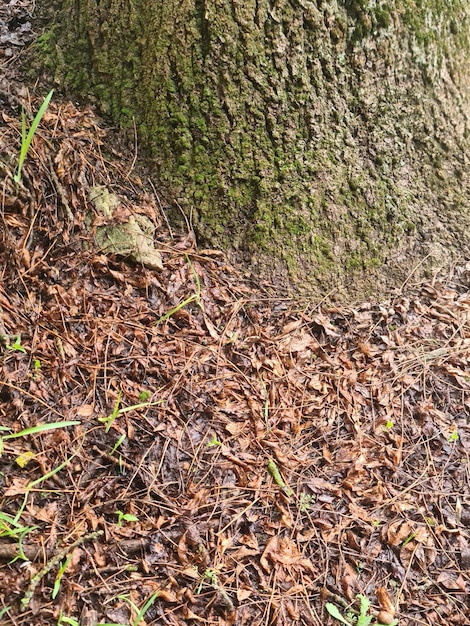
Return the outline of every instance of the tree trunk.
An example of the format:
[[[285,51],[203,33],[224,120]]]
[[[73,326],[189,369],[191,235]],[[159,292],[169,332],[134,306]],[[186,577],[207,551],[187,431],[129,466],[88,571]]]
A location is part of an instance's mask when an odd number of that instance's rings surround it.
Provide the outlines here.
[[[465,0],[161,0],[37,0],[41,9],[55,4],[56,11],[39,43],[42,50],[52,55],[58,79],[75,92],[92,95],[99,107],[123,127],[137,126],[141,142],[160,178],[192,216],[200,241],[207,245],[228,248],[266,278],[321,293],[334,287],[345,292],[378,292],[403,280],[413,268],[427,269],[448,264],[455,255],[469,255],[470,192],[468,175],[470,6]]]

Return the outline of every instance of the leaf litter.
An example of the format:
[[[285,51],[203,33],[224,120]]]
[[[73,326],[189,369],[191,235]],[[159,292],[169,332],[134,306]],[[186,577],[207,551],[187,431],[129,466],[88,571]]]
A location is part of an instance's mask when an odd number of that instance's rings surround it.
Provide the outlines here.
[[[0,133],[0,161],[4,176],[0,225],[0,420],[3,450],[0,459],[0,609],[3,625],[56,625],[66,618],[87,626],[103,623],[189,624],[316,625],[337,623],[324,607],[334,604],[342,616],[361,612],[360,598],[378,623],[469,625],[470,559],[470,421],[470,264],[463,263],[449,276],[436,275],[426,283],[395,292],[387,302],[364,302],[351,306],[279,298],[274,287],[253,284],[219,254],[197,248],[192,231],[174,235],[165,218],[173,203],[146,191],[128,161],[111,148],[101,121],[88,109],[79,109],[69,102],[51,102],[32,144],[19,186],[13,180],[20,118],[5,108]],[[90,188],[105,186],[120,198],[123,213],[143,214],[155,224],[155,246],[163,257],[161,272],[99,249],[93,234],[103,222],[88,201]],[[63,428],[34,429],[41,424],[80,422]],[[18,100],[32,116],[35,109],[19,91]]]

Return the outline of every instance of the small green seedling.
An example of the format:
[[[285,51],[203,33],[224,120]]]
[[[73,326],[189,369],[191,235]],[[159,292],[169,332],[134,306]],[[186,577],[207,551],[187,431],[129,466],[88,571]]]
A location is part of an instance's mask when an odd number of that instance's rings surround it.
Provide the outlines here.
[[[139,521],[138,517],[132,514],[128,514],[123,512],[119,510],[115,511],[115,512],[118,516],[118,526],[120,527],[122,526],[124,521],[129,522],[135,522]]]
[[[52,599],[55,599],[59,591],[62,578],[71,560],[73,555],[71,553],[64,562],[59,567],[54,583],[52,595]]]
[[[450,435],[448,439],[448,440],[450,443],[454,443],[459,440],[459,435],[456,429]]]
[[[219,582],[218,577],[218,571],[214,568],[206,568],[204,572],[200,574],[197,566],[193,566],[195,571],[200,577],[200,581],[195,594],[201,594],[204,584],[210,585],[217,593],[221,598],[228,611],[231,612],[235,610],[235,608],[231,599],[223,587]]]
[[[201,580],[196,591],[196,594],[200,594],[203,586],[206,580],[207,580],[212,587],[216,589],[218,588],[218,579],[216,570],[209,568],[207,568],[201,576]]]
[[[222,442],[218,440],[217,436],[218,435],[214,434],[211,440],[207,443],[207,447],[211,447],[218,446],[222,445]]]
[[[122,395],[122,391],[119,391],[113,410],[111,414],[105,417],[98,418],[98,421],[105,425],[105,432],[107,433],[118,416],[122,415],[128,412],[142,408],[146,408],[160,404],[164,400],[160,400],[155,402],[145,402],[136,404],[128,407],[120,408],[119,409]]]
[[[61,626],[65,625],[72,626],[80,626],[79,622],[74,619],[70,617],[64,616],[61,609],[59,614],[59,618],[57,624],[57,626]]]
[[[388,420],[385,425],[385,429],[389,431],[394,427],[394,422],[392,420]]]
[[[5,346],[7,350],[17,352],[26,353],[26,349],[21,345],[21,335],[17,335],[11,338],[15,339],[14,340],[13,343],[6,343]]]
[[[126,434],[122,434],[116,442],[112,449],[110,453],[110,455],[113,455],[122,444],[126,438]]]
[[[22,169],[33,138],[51,100],[54,90],[51,90],[47,95],[44,100],[34,119],[28,132],[26,132],[26,118],[24,109],[22,110],[21,127],[21,144],[17,169],[14,180],[17,185],[21,180]]]
[[[315,495],[302,492],[300,495],[299,503],[299,507],[300,511],[304,513],[308,511],[310,508],[312,503],[314,503],[316,499]]]
[[[123,600],[128,603],[136,614],[136,618],[132,622],[132,626],[139,626],[143,620],[145,615],[148,610],[153,604],[160,593],[158,590],[149,597],[140,610],[127,596],[118,596],[119,599]],[[102,626],[108,626],[107,624]]]
[[[152,394],[151,393],[149,390],[143,390],[145,391],[141,391],[138,397],[138,399],[139,403],[143,403],[148,401],[150,398]]]
[[[371,623],[374,617],[368,614],[370,603],[368,599],[364,595],[360,594],[356,596],[360,601],[360,612],[353,611],[352,609],[346,612],[345,616],[342,615],[336,605],[328,602],[325,606],[327,612],[335,619],[347,626],[368,626],[372,624],[372,626],[387,626],[376,622]],[[388,626],[397,626],[399,620],[395,620]]]
[[[35,380],[39,379],[41,370],[41,363],[39,359],[35,358],[32,363],[32,371],[31,375],[34,380]]]
[[[0,540],[6,537],[10,539],[18,539],[18,556],[14,558],[14,562],[18,558],[27,561],[28,560],[24,554],[22,546],[22,541],[27,534],[39,527],[35,526],[29,526],[27,527],[20,524],[18,520],[3,512],[0,512]]]

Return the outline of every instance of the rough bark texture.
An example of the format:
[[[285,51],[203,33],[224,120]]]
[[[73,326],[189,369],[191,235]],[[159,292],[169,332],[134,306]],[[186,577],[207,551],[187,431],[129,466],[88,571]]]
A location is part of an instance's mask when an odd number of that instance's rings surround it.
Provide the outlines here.
[[[470,223],[468,165],[470,95],[468,85],[470,9],[467,0],[165,0],[55,0],[56,13],[38,44],[52,59],[58,80],[75,91],[92,96],[103,110],[124,127],[135,124],[162,181],[176,191],[187,210],[194,207],[194,223],[201,240],[210,246],[229,247],[264,275],[319,292],[336,287],[343,291],[379,291],[400,280],[423,259],[422,268],[445,264],[456,254],[469,255]],[[47,9],[51,0],[38,0],[39,7]]]

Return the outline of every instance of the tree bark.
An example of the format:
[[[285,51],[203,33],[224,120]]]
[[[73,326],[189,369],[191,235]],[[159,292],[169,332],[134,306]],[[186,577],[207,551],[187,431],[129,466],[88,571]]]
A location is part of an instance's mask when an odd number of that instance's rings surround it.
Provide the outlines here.
[[[263,277],[315,293],[335,289],[348,293],[379,292],[405,280],[408,273],[447,265],[457,255],[469,256],[470,194],[468,174],[470,93],[468,80],[470,11],[467,0],[187,0],[38,0],[39,7],[56,9],[39,45],[53,62],[58,80],[70,90],[93,97],[100,108],[123,127],[137,126],[141,142],[161,180],[191,215],[201,243],[225,248],[246,261]]]

